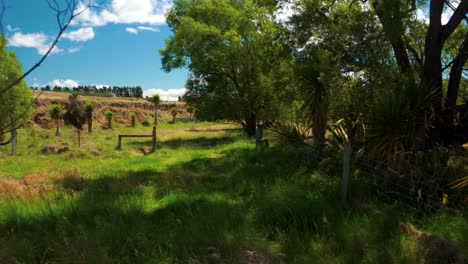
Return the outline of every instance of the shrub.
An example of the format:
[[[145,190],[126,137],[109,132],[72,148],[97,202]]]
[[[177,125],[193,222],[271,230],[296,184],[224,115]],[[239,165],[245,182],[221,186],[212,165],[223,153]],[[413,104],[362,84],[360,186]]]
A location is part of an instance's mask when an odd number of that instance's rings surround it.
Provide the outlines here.
[[[60,120],[63,115],[63,109],[62,105],[58,104],[52,104],[49,109],[49,114],[56,122],[56,136],[60,136]]]
[[[106,118],[108,123],[107,122],[107,127],[110,129],[112,129],[112,121],[114,114],[115,113],[110,110],[107,110],[105,113]]]
[[[88,128],[88,132],[92,132],[93,114],[94,110],[94,106],[91,102],[87,102],[85,106],[86,118],[87,118]]]
[[[192,118],[192,117],[194,110],[193,106],[187,106],[187,112],[189,113],[190,117],[191,120]]]
[[[175,123],[177,114],[178,114],[178,108],[176,107],[172,107],[171,110],[171,114],[173,118],[172,123]]]

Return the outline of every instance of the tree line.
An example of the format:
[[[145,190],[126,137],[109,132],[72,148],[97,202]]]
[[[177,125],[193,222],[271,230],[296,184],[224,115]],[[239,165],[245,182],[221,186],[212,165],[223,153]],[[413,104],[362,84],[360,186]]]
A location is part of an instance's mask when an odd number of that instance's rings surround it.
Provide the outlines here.
[[[47,91],[64,92],[74,92],[83,95],[88,95],[109,97],[113,96],[120,97],[143,98],[143,89],[139,86],[134,87],[130,87],[124,86],[126,87],[111,86],[99,88],[96,86],[80,86],[69,88],[70,87],[52,86],[48,85],[44,87],[30,87],[30,89],[35,90]]]
[[[468,141],[468,107],[466,62],[468,58],[468,0],[454,1],[381,0],[377,1],[359,0],[300,0],[296,1],[280,0],[180,0],[167,13],[167,24],[174,34],[169,37],[160,51],[163,69],[168,72],[180,68],[187,68],[192,73],[186,84],[185,101],[197,109],[198,118],[208,120],[230,120],[240,123],[247,135],[254,136],[256,126],[262,123],[279,134],[288,142],[306,142],[312,136],[314,146],[321,150],[335,146],[336,153],[348,142],[360,157],[402,171],[411,171],[424,185],[430,176],[434,183],[431,187],[446,191],[449,180],[446,171],[449,155],[448,147],[459,147]],[[447,23],[441,23],[445,10],[452,10]],[[425,13],[426,19],[421,19],[420,12]],[[290,16],[281,16],[285,9]]]

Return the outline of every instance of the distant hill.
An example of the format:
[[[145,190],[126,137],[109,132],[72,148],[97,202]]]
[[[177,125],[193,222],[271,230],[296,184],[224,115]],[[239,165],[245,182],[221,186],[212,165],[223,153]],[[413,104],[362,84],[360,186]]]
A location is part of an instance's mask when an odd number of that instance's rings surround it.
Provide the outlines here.
[[[153,104],[143,99],[116,97],[81,96],[80,99],[84,102],[92,102],[95,107],[94,121],[100,124],[105,124],[106,120],[104,114],[105,111],[110,110],[115,113],[114,120],[115,123],[126,125],[130,124],[130,117],[132,112],[135,112],[137,116],[137,122],[142,122],[146,120],[152,124],[153,116]],[[34,105],[35,110],[31,122],[43,128],[50,128],[54,127],[54,122],[50,117],[48,113],[49,106],[52,104],[62,104],[64,107],[67,103],[68,97],[70,93],[63,92],[41,91],[33,91],[34,95],[37,99]],[[185,103],[181,102],[162,102],[159,107],[158,116],[161,121],[165,121],[170,120],[170,109],[175,106],[179,109],[179,113],[178,117],[183,118],[189,117],[186,111]]]

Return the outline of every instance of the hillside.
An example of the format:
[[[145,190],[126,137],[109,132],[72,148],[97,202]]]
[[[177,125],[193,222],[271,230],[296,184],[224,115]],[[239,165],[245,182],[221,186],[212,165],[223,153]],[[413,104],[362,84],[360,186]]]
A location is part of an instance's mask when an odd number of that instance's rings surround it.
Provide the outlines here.
[[[152,120],[154,112],[152,104],[144,99],[113,97],[80,96],[80,99],[84,102],[92,102],[95,107],[95,111],[94,120],[99,124],[103,124],[106,122],[104,114],[105,111],[110,110],[115,113],[114,122],[122,125],[126,125],[130,124],[130,117],[132,112],[135,112],[137,116],[137,122],[150,121]],[[34,114],[32,118],[32,123],[41,127],[42,128],[50,128],[54,127],[54,122],[50,117],[48,113],[49,106],[52,104],[59,104],[66,105],[69,94],[64,92],[40,91],[34,91],[34,96],[37,97],[34,108]],[[187,118],[188,116],[185,109],[185,103],[177,102],[162,102],[159,107],[158,116],[161,121],[170,120],[170,109],[176,106],[179,110],[178,118]]]

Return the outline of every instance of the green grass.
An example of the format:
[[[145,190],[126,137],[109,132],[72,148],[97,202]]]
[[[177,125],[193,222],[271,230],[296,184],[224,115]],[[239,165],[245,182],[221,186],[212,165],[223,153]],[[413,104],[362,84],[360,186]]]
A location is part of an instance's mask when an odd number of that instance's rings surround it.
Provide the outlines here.
[[[301,166],[302,153],[291,147],[274,145],[262,154],[261,162],[257,164],[253,141],[242,136],[241,131],[232,126],[207,123],[162,124],[158,132],[158,153],[143,155],[139,148],[152,145],[148,139],[124,139],[123,151],[116,151],[117,134],[151,134],[151,127],[119,128],[112,130],[98,130],[90,135],[83,133],[83,148],[76,148],[75,131],[64,128],[62,138],[55,138],[52,130],[27,129],[20,133],[19,157],[6,156],[6,148],[0,149],[1,174],[0,183],[0,263],[218,263],[268,263],[260,260],[269,260],[274,263],[420,263],[425,251],[416,240],[399,231],[398,221],[413,223],[420,229],[442,235],[468,255],[468,225],[465,216],[440,212],[427,216],[420,216],[397,204],[388,204],[377,201],[369,189],[358,182],[352,182],[352,208],[346,210],[341,207],[339,198],[340,178],[312,168]],[[61,154],[40,154],[40,148],[51,144],[68,144],[71,150]]]

